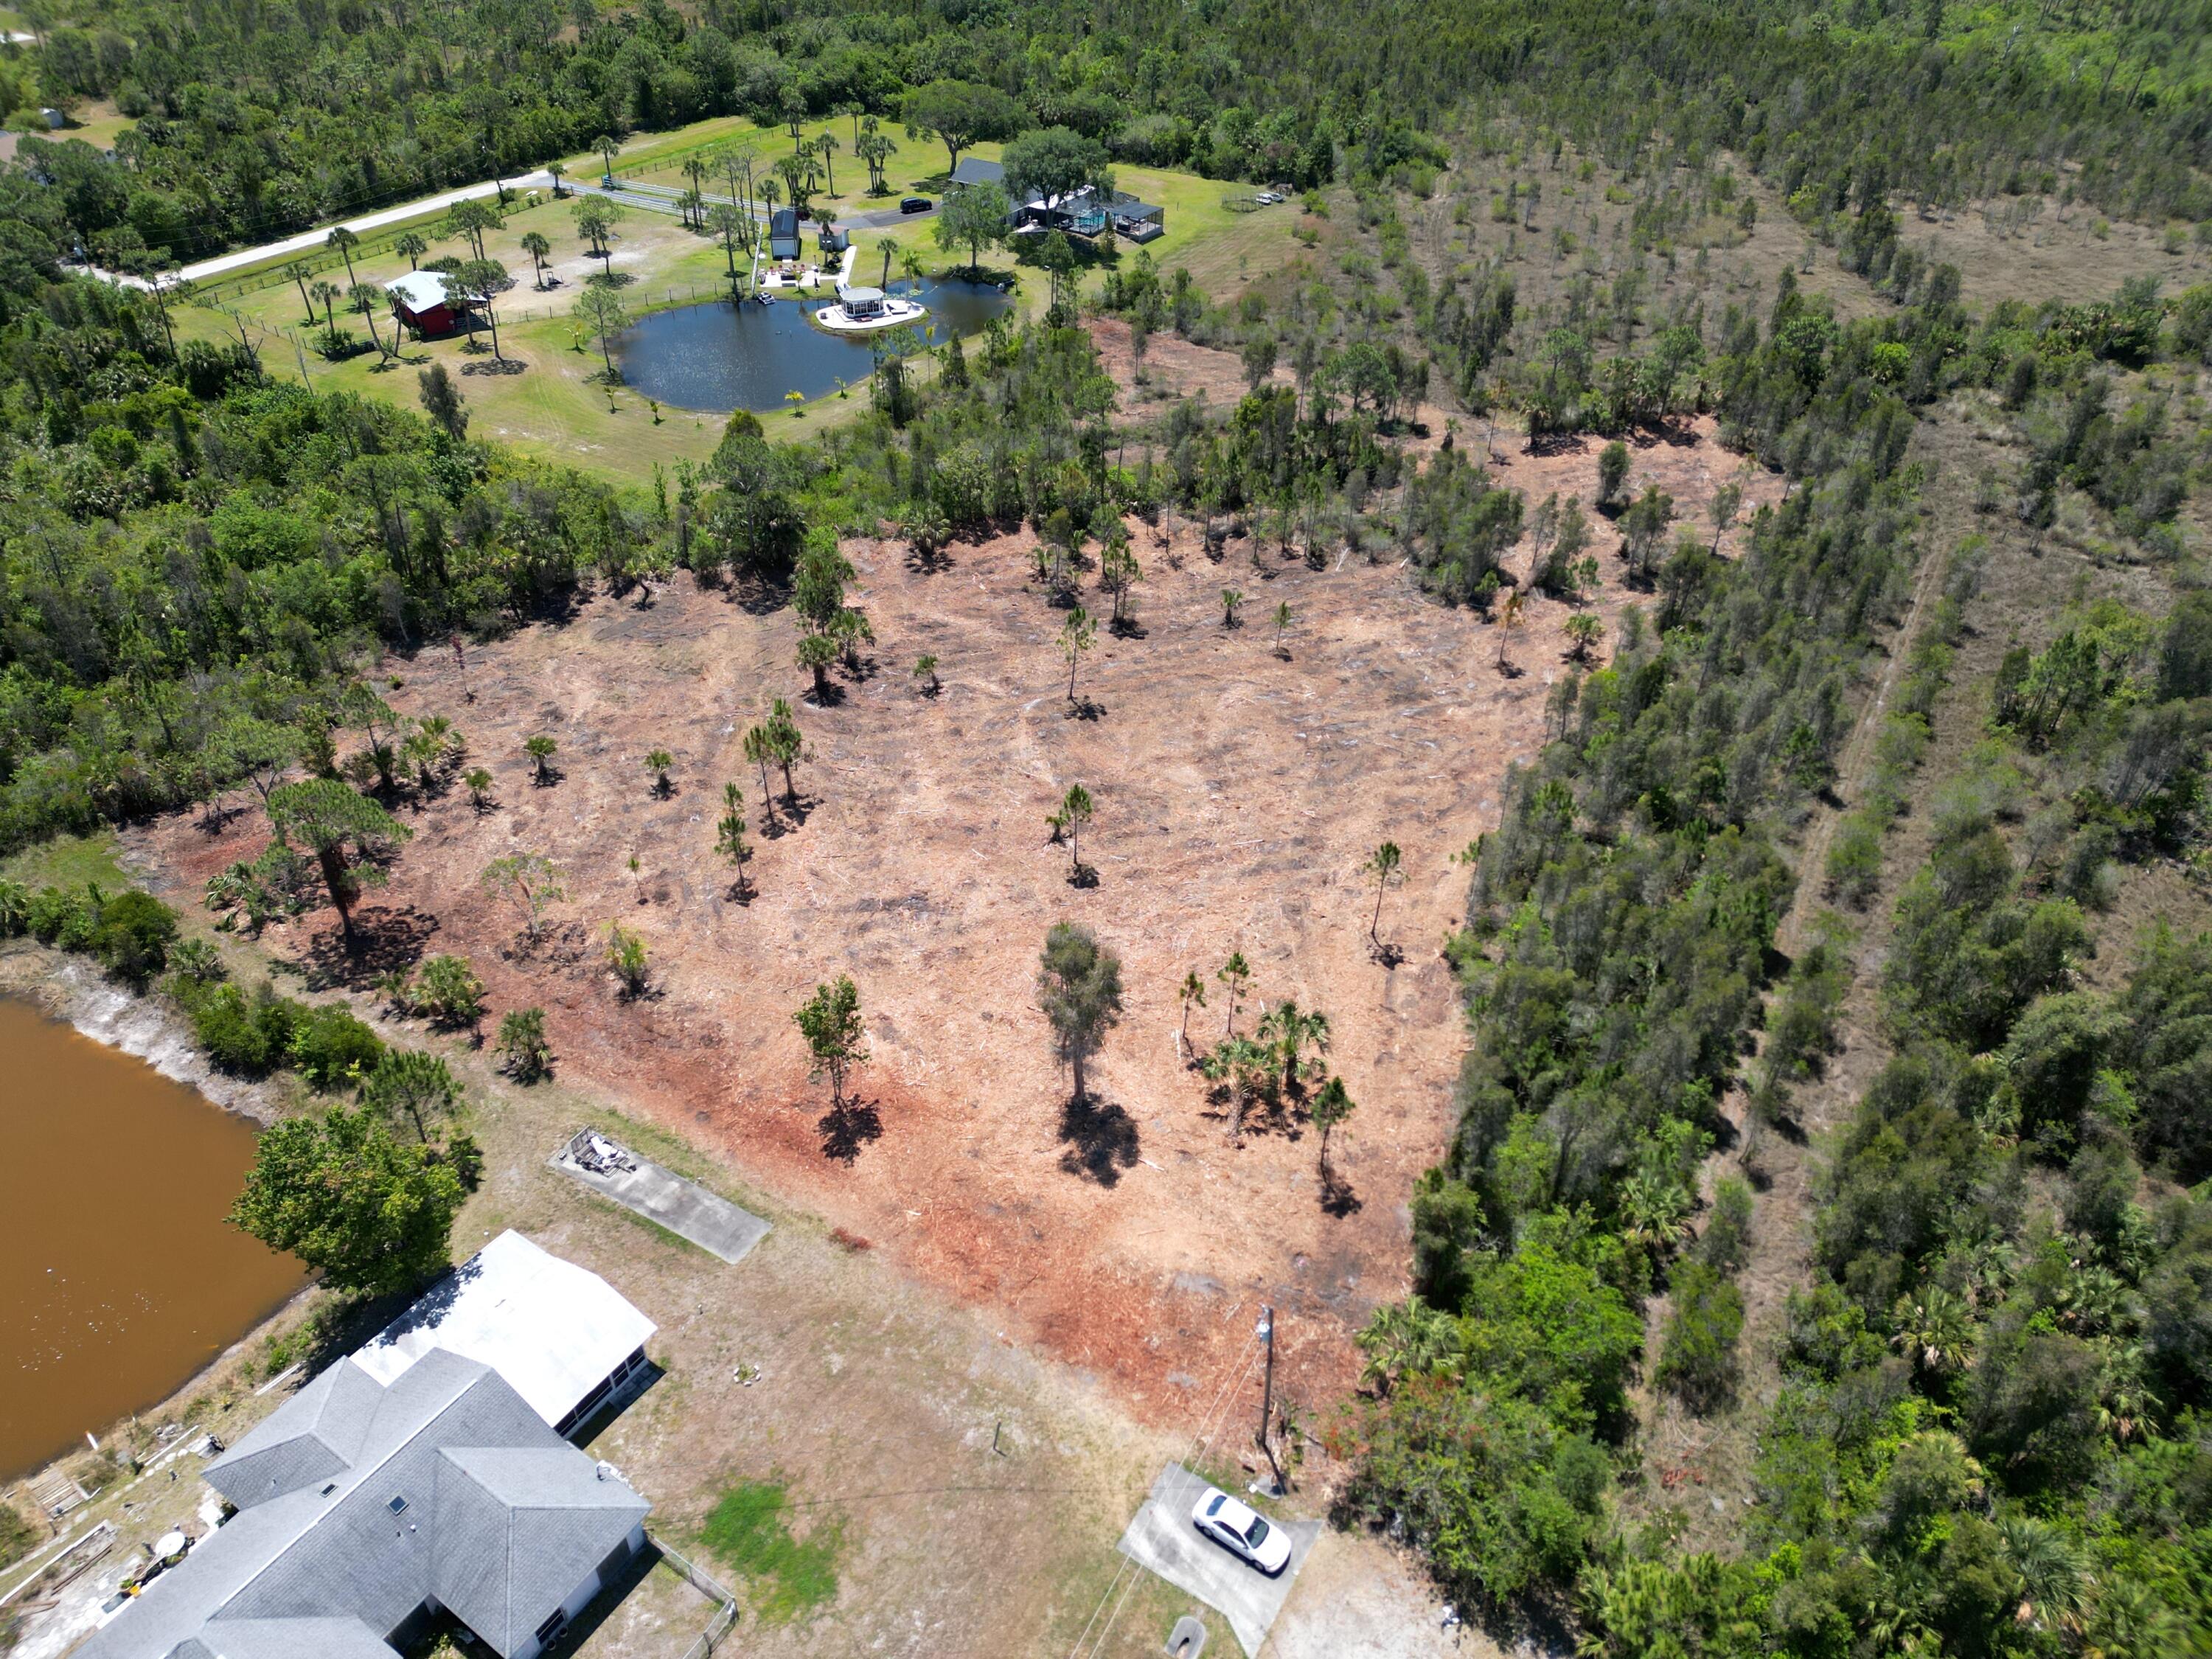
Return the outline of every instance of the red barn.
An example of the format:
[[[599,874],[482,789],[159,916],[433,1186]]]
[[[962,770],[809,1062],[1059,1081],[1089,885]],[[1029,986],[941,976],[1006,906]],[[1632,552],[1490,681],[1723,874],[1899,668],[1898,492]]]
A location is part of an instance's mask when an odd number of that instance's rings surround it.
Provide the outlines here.
[[[448,276],[435,270],[416,270],[386,284],[397,301],[401,321],[425,336],[448,332],[460,321],[464,297],[448,293]]]

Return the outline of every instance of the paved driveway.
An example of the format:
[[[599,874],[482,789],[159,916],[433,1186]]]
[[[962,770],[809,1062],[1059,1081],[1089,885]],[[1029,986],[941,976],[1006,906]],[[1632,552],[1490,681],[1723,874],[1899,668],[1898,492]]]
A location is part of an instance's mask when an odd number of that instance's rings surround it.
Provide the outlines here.
[[[1225,1615],[1248,1656],[1258,1652],[1323,1525],[1319,1522],[1277,1522],[1292,1540],[1291,1559],[1279,1577],[1268,1577],[1197,1533],[1190,1521],[1190,1510],[1208,1483],[1179,1464],[1170,1463],[1155,1482],[1150,1497],[1130,1523],[1118,1547],[1133,1560]]]
[[[550,1160],[554,1168],[705,1249],[728,1263],[740,1261],[770,1229],[770,1224],[650,1160],[622,1148],[635,1167],[604,1172],[587,1169],[573,1160],[566,1146]]]

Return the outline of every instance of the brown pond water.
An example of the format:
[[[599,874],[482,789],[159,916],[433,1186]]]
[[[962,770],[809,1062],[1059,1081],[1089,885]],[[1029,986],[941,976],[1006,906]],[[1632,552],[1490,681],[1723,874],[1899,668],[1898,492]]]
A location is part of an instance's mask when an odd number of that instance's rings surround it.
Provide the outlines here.
[[[86,1037],[21,1001],[0,998],[0,1143],[7,1175],[0,1209],[0,1480],[29,1470],[170,1395],[301,1285],[302,1267],[228,1225],[224,1218],[254,1158],[255,1127],[137,1060]]]

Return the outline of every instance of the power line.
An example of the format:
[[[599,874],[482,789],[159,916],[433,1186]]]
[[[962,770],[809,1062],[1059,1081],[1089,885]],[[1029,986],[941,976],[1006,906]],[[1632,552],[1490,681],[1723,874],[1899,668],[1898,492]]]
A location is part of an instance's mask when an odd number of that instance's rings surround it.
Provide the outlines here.
[[[1093,1656],[1100,1653],[1127,1598],[1145,1570],[1131,1558],[1125,1555],[1072,1650],[1071,1659],[1080,1659],[1100,1615],[1118,1589],[1121,1594],[1096,1642],[1089,1647]],[[1200,1422],[1185,1461],[1196,1462],[1200,1451],[1218,1431],[1224,1410],[1234,1389],[1249,1376],[1258,1333],[1256,1328],[1239,1349],[1234,1369],[1220,1388]],[[1126,1586],[1123,1582],[1125,1573],[1129,1575]]]

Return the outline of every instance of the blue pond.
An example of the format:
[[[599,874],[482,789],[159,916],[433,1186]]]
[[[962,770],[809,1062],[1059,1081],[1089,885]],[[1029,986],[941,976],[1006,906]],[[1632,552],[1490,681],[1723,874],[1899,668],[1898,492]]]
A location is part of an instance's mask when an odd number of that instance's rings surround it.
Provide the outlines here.
[[[874,362],[867,338],[833,335],[811,325],[805,314],[816,302],[780,299],[765,305],[712,301],[658,313],[644,318],[622,337],[618,352],[623,374],[633,390],[674,407],[703,411],[766,410],[782,407],[787,393],[796,389],[810,398],[834,391],[839,380],[856,386],[871,373]],[[979,330],[1012,305],[1012,296],[988,284],[949,280],[922,283],[918,297],[929,309],[936,343]],[[902,285],[892,291],[904,295],[914,290]]]

